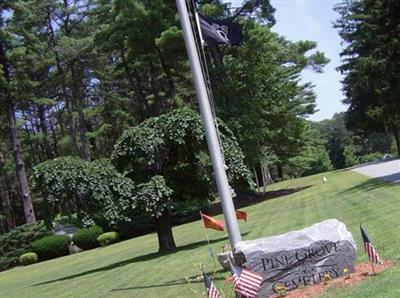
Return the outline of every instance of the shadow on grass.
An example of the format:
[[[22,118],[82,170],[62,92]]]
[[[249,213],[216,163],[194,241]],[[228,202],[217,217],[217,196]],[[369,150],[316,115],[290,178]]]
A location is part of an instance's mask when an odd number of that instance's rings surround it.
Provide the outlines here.
[[[396,184],[390,183],[380,180],[382,178],[372,178],[363,182],[343,190],[343,191],[339,192],[339,195],[343,195],[350,194],[357,192],[366,192],[381,188],[396,187]]]
[[[62,281],[69,280],[83,276],[100,272],[112,270],[120,267],[134,263],[147,261],[155,259],[161,257],[169,255],[182,251],[190,250],[195,249],[199,247],[207,245],[207,241],[200,241],[178,247],[176,250],[169,252],[155,252],[135,257],[114,263],[101,267],[85,271],[71,275],[60,278],[42,282],[31,286],[37,286],[49,284],[56,282]],[[210,244],[229,240],[228,236],[216,239],[211,239]],[[243,233],[242,235],[244,236],[249,233]]]
[[[138,286],[134,286],[123,288],[118,288],[110,290],[110,292],[123,291],[135,290],[140,289],[156,288],[163,287],[173,286],[185,284],[189,284],[188,279],[190,280],[190,284],[199,283],[204,283],[203,279],[197,279],[198,275],[194,276],[192,276],[185,278],[181,278],[173,280],[158,284],[142,285]],[[224,280],[224,277],[220,276],[216,276],[212,279],[215,280]],[[216,274],[226,272],[226,270],[221,269],[215,272]]]

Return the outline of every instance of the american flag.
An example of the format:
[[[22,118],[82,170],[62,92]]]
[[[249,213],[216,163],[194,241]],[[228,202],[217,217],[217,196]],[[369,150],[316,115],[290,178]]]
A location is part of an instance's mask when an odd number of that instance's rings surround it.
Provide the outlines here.
[[[381,264],[382,262],[379,255],[376,251],[369,238],[367,233],[363,228],[360,224],[360,226],[361,232],[364,244],[364,247],[365,251],[368,255],[369,260],[372,264],[373,263]]]
[[[210,279],[207,275],[208,274],[203,273],[204,276],[204,280],[207,291],[207,297],[210,298],[221,298],[221,297],[217,289],[214,285]]]
[[[247,269],[238,267],[231,264],[232,282],[234,286],[236,293],[248,298],[252,298],[256,297],[259,290],[261,286],[263,279],[259,274],[254,273]]]

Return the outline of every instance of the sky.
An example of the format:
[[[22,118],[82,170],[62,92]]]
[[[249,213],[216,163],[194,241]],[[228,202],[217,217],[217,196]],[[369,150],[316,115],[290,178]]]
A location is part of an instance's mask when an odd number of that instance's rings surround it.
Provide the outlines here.
[[[338,17],[337,13],[333,11],[333,6],[341,1],[336,0],[271,0],[272,5],[276,8],[275,17],[277,22],[272,30],[292,41],[305,40],[317,41],[317,50],[322,51],[331,62],[324,69],[324,73],[320,74],[307,70],[303,71],[302,76],[302,80],[306,82],[310,81],[315,85],[314,89],[317,95],[317,109],[320,111],[309,117],[311,120],[318,121],[330,118],[336,113],[348,109],[340,102],[344,97],[341,89],[342,87],[340,82],[342,77],[336,69],[340,64],[341,40],[332,24]],[[239,6],[242,0],[232,0],[227,2],[232,2],[233,6]]]

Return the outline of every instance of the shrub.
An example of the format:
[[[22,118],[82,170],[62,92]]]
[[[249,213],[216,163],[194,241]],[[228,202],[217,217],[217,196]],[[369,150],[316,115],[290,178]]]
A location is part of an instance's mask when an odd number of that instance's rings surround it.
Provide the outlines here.
[[[32,252],[29,252],[24,254],[19,257],[19,263],[24,266],[36,263],[38,260],[38,255],[36,253]]]
[[[66,215],[57,214],[54,219],[54,222],[57,226],[57,224],[61,225],[66,226],[72,225],[76,227],[82,227],[82,225],[81,221],[78,217],[77,213],[72,213],[74,214]]]
[[[383,154],[379,152],[374,152],[372,153],[371,153],[364,155],[360,157],[360,162],[362,163],[366,163],[381,160],[383,158]]]
[[[99,241],[98,243],[97,239],[103,232],[102,228],[98,226],[93,226],[89,228],[84,228],[79,230],[74,234],[72,239],[75,245],[82,249],[91,249],[99,246]]]
[[[22,225],[5,234],[0,235],[0,271],[8,269],[18,265],[18,260],[19,256],[23,254],[32,250],[32,242],[36,240],[44,237],[51,234],[51,231],[45,226],[43,221],[39,221],[36,223]]]
[[[68,247],[71,241],[70,237],[63,235],[51,235],[35,241],[32,243],[32,247],[33,251],[37,253],[40,259],[43,260],[51,259],[67,255],[69,254],[69,249]]]
[[[116,232],[108,232],[100,235],[97,239],[98,243],[102,246],[105,246],[110,244],[113,243],[117,242],[119,239],[119,234]]]

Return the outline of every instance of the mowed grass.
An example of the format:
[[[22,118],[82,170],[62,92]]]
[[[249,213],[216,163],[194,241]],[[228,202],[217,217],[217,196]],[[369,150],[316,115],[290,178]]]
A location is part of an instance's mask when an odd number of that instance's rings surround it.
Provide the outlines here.
[[[202,281],[187,283],[186,278],[199,275],[198,263],[205,263],[207,271],[214,271],[213,261],[209,256],[201,223],[198,221],[173,228],[178,248],[176,252],[168,254],[157,253],[157,241],[155,233],[109,246],[25,267],[21,267],[0,273],[0,297],[168,297],[201,297],[204,291]],[[271,186],[270,190],[311,186],[306,189],[287,196],[280,197],[245,208],[249,216],[248,222],[241,222],[240,227],[245,239],[249,239],[278,234],[305,227],[329,218],[335,218],[345,223],[356,239],[359,248],[358,262],[363,262],[367,260],[362,250],[362,243],[359,230],[360,221],[367,228],[376,248],[383,258],[390,259],[397,263],[400,259],[400,185],[391,185],[349,171],[338,171],[324,174],[328,180],[326,184],[321,183],[321,174],[300,179],[287,181]],[[400,297],[400,266],[396,266],[351,288],[329,290],[325,297]],[[215,253],[228,241],[226,233],[209,230],[209,235]],[[223,280],[229,273],[219,270],[215,280],[218,287],[228,289]]]

